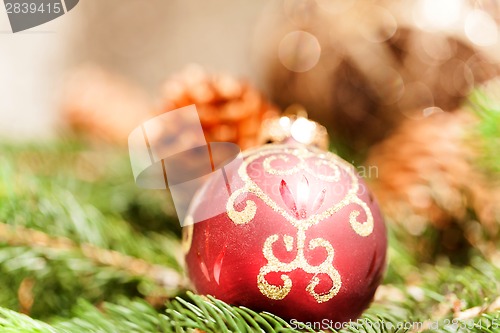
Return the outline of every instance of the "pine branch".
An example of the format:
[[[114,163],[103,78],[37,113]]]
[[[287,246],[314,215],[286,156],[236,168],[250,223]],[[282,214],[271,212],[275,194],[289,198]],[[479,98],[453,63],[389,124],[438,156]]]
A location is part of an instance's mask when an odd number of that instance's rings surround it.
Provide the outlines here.
[[[176,270],[166,267],[152,264],[142,259],[135,258],[116,251],[100,248],[88,243],[77,244],[67,238],[50,236],[45,233],[20,226],[11,226],[0,222],[0,243],[5,243],[9,246],[21,246],[37,248],[44,248],[56,251],[78,251],[84,257],[99,265],[108,266],[115,269],[123,271],[133,276],[148,278],[154,281],[163,288],[172,289],[182,288],[186,286],[180,273]]]
[[[472,145],[478,148],[480,155],[478,159],[479,164],[478,166],[489,172],[491,176],[499,177],[500,173],[500,161],[497,154],[500,150],[500,91],[498,82],[493,82],[492,87],[485,89],[477,89],[469,96],[469,106],[472,110],[479,118],[479,123],[474,134],[470,139]]]
[[[178,235],[169,231],[173,224],[164,220],[168,213],[162,210],[164,197],[134,187],[126,159],[118,153],[106,152],[96,158],[95,152],[63,145],[62,147],[9,149],[0,157],[0,207],[0,225],[0,286],[0,300],[0,332],[7,332],[226,332],[310,332],[319,330],[310,323],[288,322],[272,314],[255,312],[249,309],[229,305],[219,300],[190,293],[167,302],[165,313],[145,300],[175,295],[179,290],[167,290],[158,278],[182,271],[175,254],[179,247]],[[500,293],[500,268],[473,251],[469,266],[455,266],[444,258],[432,265],[420,263],[413,249],[401,240],[389,222],[389,264],[384,284],[378,291],[375,301],[359,320],[338,331],[343,332],[396,332],[419,331],[418,323],[427,325],[429,331],[452,332],[454,327],[445,323],[460,319],[474,323],[468,332],[500,331],[494,327],[500,316],[497,304]],[[7,309],[20,310],[47,321],[51,325]],[[153,220],[165,221],[163,225],[149,224]],[[433,326],[436,322],[440,325],[436,330]]]
[[[259,331],[270,332],[299,332],[301,328],[308,329],[305,325],[299,323],[295,329],[288,323],[279,317],[267,312],[257,313],[248,308],[231,306],[210,296],[206,297],[193,294],[188,292],[188,301],[178,297],[167,305],[167,315],[173,328],[177,328],[177,332],[190,332],[190,330],[196,329],[207,332],[255,332]],[[307,331],[314,332],[312,329]]]
[[[311,323],[288,322],[270,313],[258,313],[243,307],[235,307],[210,297],[205,297],[188,293],[186,299],[178,298],[167,304],[166,314],[156,312],[148,303],[139,300],[133,301],[123,299],[117,304],[106,303],[99,309],[84,301],[80,301],[73,313],[75,317],[71,319],[63,319],[51,325],[46,324],[9,310],[0,309],[0,328],[14,332],[48,332],[52,333],[81,332],[185,332],[270,332],[316,332]],[[490,312],[477,313],[470,317],[456,319],[446,317],[423,321],[405,319],[403,316],[408,314],[389,306],[375,304],[357,321],[345,324],[343,329],[335,330],[336,325],[332,323],[323,325],[320,329],[327,330],[329,324],[333,332],[351,333],[358,332],[420,332],[426,328],[425,332],[456,332],[460,326],[468,328],[463,332],[497,332],[499,327],[500,314],[498,310]]]
[[[68,314],[75,301],[82,296],[93,303],[116,300],[120,295],[144,297],[157,304],[161,305],[167,297],[174,295],[184,282],[179,280],[181,268],[178,259],[179,239],[168,231],[168,225],[160,232],[148,230],[146,225],[142,226],[143,230],[136,230],[116,212],[113,203],[124,199],[135,200],[122,193],[138,193],[127,164],[116,154],[106,152],[85,162],[85,172],[81,171],[83,158],[89,151],[62,145],[62,147],[3,147],[0,159],[0,222],[0,270],[0,285],[9,287],[0,289],[0,305],[25,312],[36,317],[46,318],[55,314],[62,315]],[[127,178],[131,191],[125,191],[115,186]]]
[[[33,319],[25,315],[23,315],[14,311],[3,308],[0,308],[0,327],[2,332],[9,333],[58,333],[59,331],[51,326],[47,324]]]

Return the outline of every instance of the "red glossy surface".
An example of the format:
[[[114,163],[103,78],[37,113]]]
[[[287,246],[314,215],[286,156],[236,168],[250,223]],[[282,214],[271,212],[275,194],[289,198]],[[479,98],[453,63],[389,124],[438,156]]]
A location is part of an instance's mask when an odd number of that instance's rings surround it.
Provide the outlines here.
[[[231,304],[243,305],[258,311],[265,310],[289,319],[305,321],[318,321],[328,319],[341,322],[356,319],[369,304],[380,282],[384,270],[387,244],[385,226],[377,204],[369,193],[363,180],[354,175],[359,183],[356,196],[366,204],[373,219],[373,230],[369,235],[361,236],[350,223],[349,216],[353,210],[360,211],[356,221],[367,223],[368,215],[358,203],[349,203],[330,216],[305,230],[304,257],[309,265],[317,266],[327,261],[328,250],[324,247],[309,248],[311,239],[320,238],[326,240],[334,250],[333,261],[325,263],[334,268],[340,276],[341,284],[337,294],[326,301],[318,302],[308,290],[307,286],[315,276],[320,280],[314,291],[320,295],[328,293],[334,283],[327,273],[306,273],[301,267],[288,272],[270,272],[264,276],[270,285],[283,286],[281,275],[286,274],[293,283],[289,292],[283,299],[272,299],[259,290],[258,279],[259,272],[268,262],[263,252],[264,244],[271,235],[278,235],[278,239],[272,246],[273,255],[283,263],[290,263],[298,256],[298,228],[255,193],[245,191],[239,195],[235,205],[237,211],[243,210],[250,200],[256,203],[255,215],[248,223],[237,224],[225,213],[185,228],[188,250],[186,260],[189,275],[198,292],[212,295]],[[273,152],[263,149],[249,152],[244,159],[256,158],[245,169],[251,180],[281,208],[301,223],[316,214],[320,214],[342,201],[353,186],[353,176],[344,161],[340,170],[339,179],[333,182],[319,179],[318,175],[332,176],[336,170],[316,162],[325,160],[319,154],[304,159],[309,170],[300,170],[293,174],[270,174],[264,163],[266,158],[274,155],[270,164],[274,170],[286,170],[298,164],[299,159],[282,146]],[[224,211],[228,200],[223,196],[226,185],[213,181],[206,184],[201,202],[193,210],[194,219],[200,211]],[[246,186],[236,169],[228,168],[227,172],[232,191]],[[293,244],[286,247],[284,235],[293,239]],[[288,155],[288,161],[282,160],[279,156]]]

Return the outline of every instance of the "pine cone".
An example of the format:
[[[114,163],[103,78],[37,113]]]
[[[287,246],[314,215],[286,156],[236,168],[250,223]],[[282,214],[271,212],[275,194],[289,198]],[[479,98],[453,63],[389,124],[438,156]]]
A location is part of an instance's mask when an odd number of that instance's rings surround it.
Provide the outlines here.
[[[435,106],[447,111],[458,108],[474,86],[495,76],[498,72],[498,56],[478,46],[465,34],[464,21],[458,21],[454,29],[440,28],[430,32],[423,25],[429,24],[420,19],[417,11],[420,1],[384,0],[380,1],[307,0],[278,2],[267,18],[268,24],[262,27],[262,40],[268,40],[268,46],[263,48],[262,60],[267,62],[266,70],[272,97],[280,106],[296,103],[303,104],[310,113],[310,117],[323,123],[355,151],[364,150],[384,138],[408,118],[423,118],[422,110]],[[465,12],[471,12],[480,3],[470,0],[459,4]],[[301,36],[294,39],[290,34],[301,32]],[[303,65],[312,64],[311,69],[305,70]],[[481,8],[493,16],[493,11]]]
[[[65,85],[61,107],[62,116],[66,122],[73,130],[83,133],[89,137],[126,145],[128,136],[132,130],[148,118],[151,111],[151,101],[144,91],[126,80],[114,74],[96,66],[87,65],[76,69],[69,77]]]
[[[197,65],[190,65],[182,72],[171,77],[163,86],[163,112],[193,104],[196,105],[207,141],[235,142],[243,149],[254,146],[258,143],[258,135],[262,121],[278,114],[278,110],[273,106],[254,88],[244,81],[237,80],[230,76],[221,74],[209,74],[201,67]]]
[[[421,235],[429,224],[441,230],[448,228],[454,224],[462,225],[462,229],[467,228],[466,224],[476,218],[491,235],[496,235],[499,229],[498,220],[500,212],[496,207],[500,196],[500,189],[477,166],[475,162],[479,153],[472,142],[474,130],[478,120],[472,113],[458,109],[453,113],[440,112],[423,119],[408,121],[400,126],[394,134],[372,148],[366,163],[378,167],[378,174],[373,183],[373,189],[385,212],[391,219],[402,224],[412,235]]]

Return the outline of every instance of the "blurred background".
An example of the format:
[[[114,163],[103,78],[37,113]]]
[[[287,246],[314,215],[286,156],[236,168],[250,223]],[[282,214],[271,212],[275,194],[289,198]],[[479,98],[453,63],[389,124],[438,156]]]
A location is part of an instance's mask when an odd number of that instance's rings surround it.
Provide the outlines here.
[[[292,108],[305,108],[310,117],[328,128],[331,140],[330,149],[354,165],[375,167],[368,180],[384,212],[390,234],[390,261],[385,283],[394,292],[384,301],[392,307],[395,288],[408,303],[400,303],[404,318],[452,317],[470,308],[493,309],[489,301],[500,296],[500,172],[500,1],[492,0],[230,0],[203,1],[83,0],[66,15],[28,31],[12,34],[6,13],[0,9],[0,285],[12,285],[16,288],[0,288],[0,305],[43,318],[68,314],[77,299],[82,298],[94,304],[123,297],[142,297],[157,308],[186,288],[182,276],[181,231],[168,192],[138,189],[133,182],[127,151],[127,135],[144,120],[173,109],[196,103],[207,141],[232,141],[244,149],[263,144],[262,123]],[[425,297],[410,296],[410,286],[428,290]],[[126,264],[130,258],[117,256],[116,252],[144,260]],[[87,252],[82,244],[92,244],[97,252]],[[100,257],[101,250],[116,253]],[[172,123],[171,134],[180,130]]]
[[[156,97],[160,93],[161,85],[168,76],[190,63],[198,63],[218,71],[225,71],[254,80],[258,79],[252,61],[252,42],[256,25],[266,1],[238,1],[219,0],[209,4],[195,0],[169,2],[156,0],[146,2],[138,0],[122,1],[114,0],[108,1],[86,0],[79,3],[77,9],[56,20],[20,33],[12,34],[5,9],[0,11],[0,86],[1,90],[0,113],[0,130],[2,136],[9,135],[20,139],[51,135],[60,125],[60,103],[67,77],[76,68],[86,64],[95,65],[128,82],[150,98]]]
[[[263,144],[262,123],[295,105],[307,109],[309,117],[328,127],[332,143],[330,148],[352,163],[378,167],[372,186],[388,217],[413,236],[423,236],[429,225],[438,235],[438,245],[451,253],[480,238],[470,230],[491,236],[499,234],[498,183],[499,114],[500,4],[493,0],[381,0],[375,1],[347,0],[216,1],[209,4],[194,0],[178,2],[127,0],[86,0],[61,18],[21,33],[11,34],[6,14],[0,10],[0,68],[0,135],[11,141],[35,141],[73,137],[80,142],[91,142],[93,147],[112,147],[116,150],[126,149],[128,134],[143,121],[166,111],[196,103],[207,140],[236,142],[242,149]],[[432,247],[425,243],[421,247],[429,252]],[[169,131],[178,133],[174,123]]]
[[[74,115],[98,109],[99,116],[114,123],[113,112],[130,117],[129,125],[122,117],[120,126],[127,132],[138,119],[166,110],[169,98],[177,98],[169,88],[168,79],[194,62],[210,72],[221,72],[249,82],[282,109],[294,103],[303,104],[313,118],[327,125],[342,144],[359,152],[385,137],[403,120],[421,118],[438,111],[454,111],[475,86],[496,77],[500,53],[498,25],[499,5],[495,0],[449,0],[436,2],[430,0],[384,1],[287,0],[267,2],[219,1],[207,4],[194,0],[175,2],[130,0],[126,2],[87,0],[62,18],[15,35],[10,33],[6,13],[0,12],[1,77],[0,128],[3,136],[14,136],[18,139],[50,136],[68,124],[73,125],[89,115]]]

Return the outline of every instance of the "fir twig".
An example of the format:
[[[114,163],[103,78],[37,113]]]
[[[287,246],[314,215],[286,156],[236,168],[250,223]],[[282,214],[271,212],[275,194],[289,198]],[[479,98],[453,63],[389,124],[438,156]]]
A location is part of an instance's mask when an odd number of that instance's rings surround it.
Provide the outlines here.
[[[65,237],[55,237],[39,231],[19,226],[11,226],[0,222],[0,243],[4,242],[11,246],[28,246],[48,248],[53,250],[70,251],[80,251],[83,256],[100,265],[109,266],[116,269],[125,271],[131,275],[149,278],[157,282],[159,286],[170,289],[185,288],[187,284],[179,272],[170,268],[153,264],[141,259],[126,255],[117,251],[103,249],[88,243],[78,244]]]
[[[500,96],[499,91],[481,89],[477,89],[469,96],[469,106],[479,118],[479,123],[474,134],[476,135],[471,138],[471,143],[479,148],[480,155],[478,160],[480,166],[494,176],[499,177],[500,173],[500,161],[498,158],[498,153],[500,150]],[[498,86],[498,81],[494,83]]]
[[[289,322],[270,313],[258,313],[248,308],[232,306],[213,298],[188,293],[169,301],[161,311],[142,299],[159,295],[175,295],[158,289],[157,272],[182,271],[173,254],[179,247],[179,241],[169,234],[170,225],[154,226],[154,233],[144,221],[160,220],[165,213],[159,208],[163,202],[146,192],[138,194],[129,172],[113,166],[109,171],[98,169],[113,164],[108,153],[101,162],[90,159],[83,179],[73,171],[84,153],[51,148],[47,151],[33,148],[28,152],[12,149],[0,157],[0,220],[5,222],[0,224],[0,284],[5,287],[0,290],[0,332],[31,332],[54,333],[83,332],[290,332],[317,331],[326,327],[313,327],[313,323]],[[389,266],[383,287],[379,291],[375,301],[359,320],[341,329],[331,328],[340,332],[418,332],[427,324],[428,332],[457,332],[453,323],[470,325],[460,332],[499,332],[500,314],[497,303],[500,295],[500,268],[473,251],[469,266],[455,266],[444,258],[432,265],[419,262],[412,248],[399,239],[390,226]],[[24,311],[47,322],[39,321],[5,308]],[[123,159],[118,158],[116,164],[124,165]],[[142,211],[129,207],[148,207]],[[167,271],[154,271],[158,267]]]
[[[125,218],[137,219],[137,223],[142,223],[150,218],[162,220],[154,193],[146,193],[143,205],[149,208],[144,212],[129,213],[128,209],[136,204],[139,191],[134,184],[125,154],[109,151],[101,153],[90,152],[82,147],[74,147],[64,144],[45,146],[0,146],[0,222],[0,277],[0,285],[9,287],[0,288],[0,305],[28,313],[34,317],[46,319],[56,314],[62,316],[68,315],[79,297],[96,304],[105,301],[114,301],[121,296],[145,298],[161,307],[166,298],[175,295],[182,286],[175,284],[182,270],[178,260],[179,240],[164,226],[163,230],[153,231],[143,225],[141,230],[133,228]],[[155,212],[155,216],[149,216],[150,212]]]

